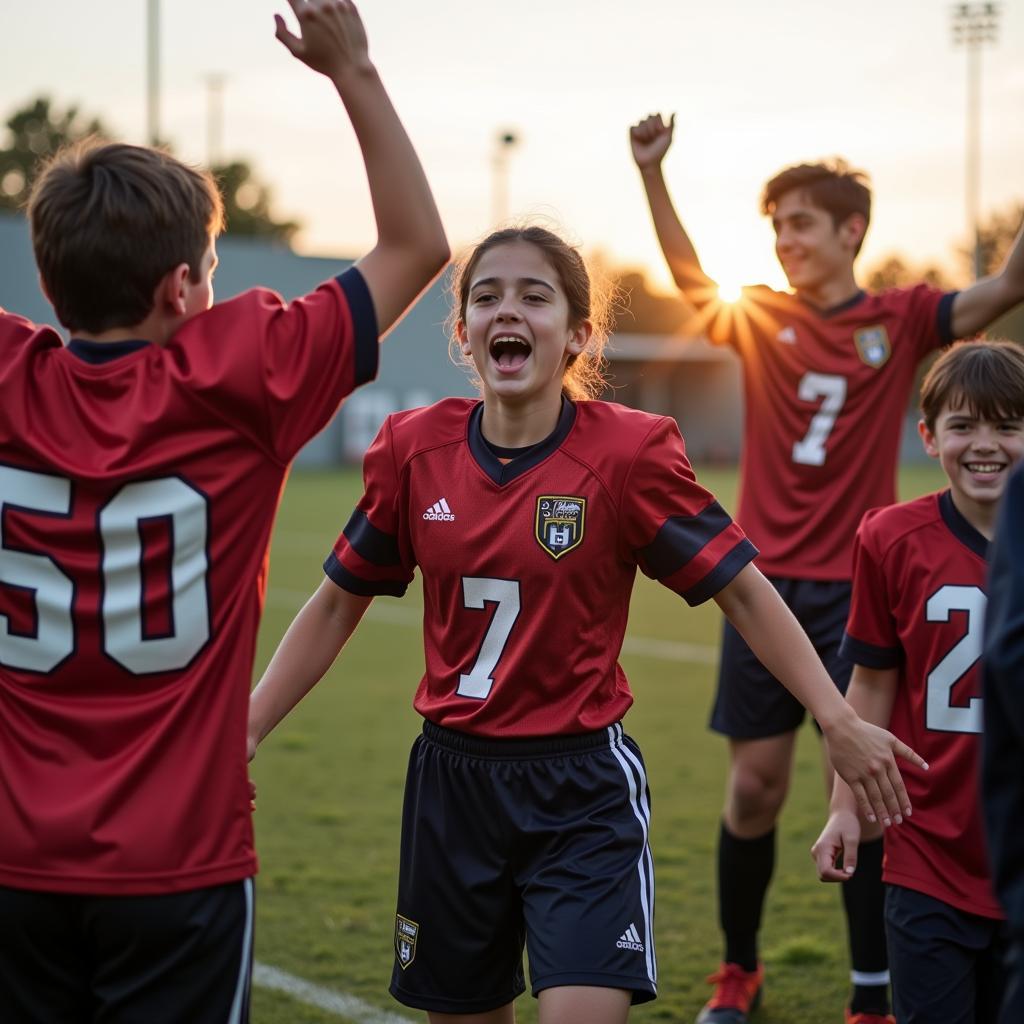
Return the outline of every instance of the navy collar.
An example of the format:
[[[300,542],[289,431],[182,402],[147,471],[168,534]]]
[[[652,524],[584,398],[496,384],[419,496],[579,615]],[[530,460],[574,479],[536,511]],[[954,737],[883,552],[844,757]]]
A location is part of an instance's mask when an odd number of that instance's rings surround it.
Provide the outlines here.
[[[151,342],[143,340],[127,340],[107,342],[98,342],[73,338],[68,343],[66,347],[70,353],[85,362],[92,364],[101,364],[113,361],[149,346]]]
[[[821,308],[798,296],[797,299],[806,307],[823,318],[830,318],[839,314],[857,305],[865,298],[867,293],[863,289],[859,289],[855,294],[848,299],[834,306],[826,308]]]
[[[504,465],[490,448],[482,433],[483,401],[479,402],[471,411],[468,426],[468,443],[473,458],[490,479],[500,486],[516,479],[541,462],[559,448],[573,426],[576,415],[576,405],[563,396],[561,409],[555,429],[543,441],[531,446]]]
[[[951,491],[947,489],[939,495],[939,503],[940,513],[947,526],[956,538],[982,559],[987,560],[989,543],[987,539],[968,521],[956,507],[952,499]]]

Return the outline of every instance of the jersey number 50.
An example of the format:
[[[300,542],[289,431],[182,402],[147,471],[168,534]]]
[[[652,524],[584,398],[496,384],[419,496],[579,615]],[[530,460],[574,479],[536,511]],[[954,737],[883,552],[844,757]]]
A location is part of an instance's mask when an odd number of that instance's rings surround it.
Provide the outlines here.
[[[181,478],[169,477],[124,484],[99,510],[95,525],[101,572],[101,628],[103,652],[133,675],[183,669],[209,640],[210,632],[207,569],[208,502],[205,496]],[[72,513],[72,484],[68,479],[0,465],[0,583],[33,593],[36,627],[33,635],[13,633],[8,616],[0,614],[0,665],[41,673],[51,672],[77,648],[73,612],[75,584],[50,555],[5,548],[3,533],[6,508],[40,516],[67,517]],[[171,634],[147,637],[143,622],[143,547],[139,523],[152,519],[169,519],[172,542],[169,589]]]

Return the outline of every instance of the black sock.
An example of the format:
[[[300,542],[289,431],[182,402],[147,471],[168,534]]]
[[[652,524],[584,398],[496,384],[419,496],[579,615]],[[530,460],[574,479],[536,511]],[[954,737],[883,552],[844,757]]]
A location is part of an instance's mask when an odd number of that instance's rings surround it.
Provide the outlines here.
[[[720,831],[718,854],[718,886],[720,923],[726,939],[725,961],[738,964],[746,971],[754,971],[757,967],[757,939],[765,896],[773,873],[775,858],[775,829],[760,837],[749,839],[739,838],[730,833],[723,822]]]
[[[852,970],[851,977],[853,984],[850,1010],[856,1013],[886,1014],[890,1010],[887,948],[884,924],[884,889],[882,878],[883,839],[879,838],[859,845],[856,871],[852,877],[841,886],[847,921]]]

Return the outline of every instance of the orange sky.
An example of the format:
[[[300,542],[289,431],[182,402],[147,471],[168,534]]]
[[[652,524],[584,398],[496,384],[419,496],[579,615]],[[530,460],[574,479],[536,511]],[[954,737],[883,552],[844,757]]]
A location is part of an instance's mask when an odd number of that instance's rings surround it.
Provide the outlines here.
[[[952,45],[950,4],[937,0],[790,1],[775,8],[758,0],[723,0],[702,6],[670,0],[521,0],[499,3],[488,0],[363,0],[372,52],[426,164],[454,243],[467,243],[493,226],[495,135],[508,125],[522,140],[509,155],[507,183],[511,215],[552,217],[572,237],[617,263],[649,266],[662,283],[665,277],[627,142],[628,123],[656,109],[677,111],[677,139],[666,165],[671,187],[708,271],[723,281],[783,283],[772,253],[770,228],[757,214],[761,182],[785,164],[839,153],[871,173],[876,193],[875,213],[862,264],[899,249],[914,262],[940,261],[957,270],[952,248],[966,237],[964,192],[965,54]],[[372,223],[357,153],[330,86],[295,63],[272,37],[272,12],[287,9],[284,0],[163,0],[162,126],[181,156],[202,161],[207,151],[206,75],[226,75],[224,153],[249,157],[275,189],[278,213],[306,223],[299,248],[320,254],[358,255],[372,240]],[[0,90],[6,112],[41,92],[99,115],[124,138],[145,140],[144,0],[105,0],[99,5],[57,0],[23,9],[5,24]],[[1002,3],[999,42],[983,53],[982,210],[1024,199],[1024,4]]]

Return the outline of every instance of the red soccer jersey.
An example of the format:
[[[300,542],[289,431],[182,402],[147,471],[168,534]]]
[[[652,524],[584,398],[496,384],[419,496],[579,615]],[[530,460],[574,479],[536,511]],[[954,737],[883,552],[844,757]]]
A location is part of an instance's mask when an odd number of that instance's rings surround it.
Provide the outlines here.
[[[164,347],[140,342],[63,344],[56,333],[0,311],[0,885],[24,889],[103,894],[155,894],[215,885],[250,876],[255,870],[245,752],[247,704],[271,526],[289,462],[303,443],[327,423],[343,396],[377,371],[376,323],[366,285],[354,269],[288,306],[268,290],[250,291],[188,321]]]
[[[978,764],[982,726],[980,665],[982,627],[986,602],[986,539],[957,512],[948,491],[868,513],[857,535],[852,605],[842,650],[854,663],[874,668],[899,668],[899,684],[888,728],[930,763],[928,773],[901,764],[914,815],[885,833],[884,880],[930,895],[971,914],[1002,917],[990,883],[979,802]]]
[[[365,493],[324,567],[336,584],[357,594],[403,594],[418,564],[423,578],[425,673],[415,696],[415,709],[436,724],[487,737],[549,736],[601,729],[621,718],[633,701],[618,661],[637,566],[695,605],[719,592],[757,553],[710,493],[697,484],[674,421],[603,402],[564,403],[557,428],[546,441],[505,465],[488,449],[480,430],[483,403],[451,398],[430,407],[389,416],[364,461]]]
[[[951,312],[953,296],[922,285],[873,295],[862,293],[837,308],[821,312],[791,295],[762,288],[747,288],[740,303],[716,319],[710,335],[731,345],[741,357],[744,378],[745,418],[738,519],[760,552],[757,564],[767,575],[820,580],[849,580],[853,538],[865,510],[894,502],[896,470],[903,422],[918,363],[929,350],[951,341]]]

